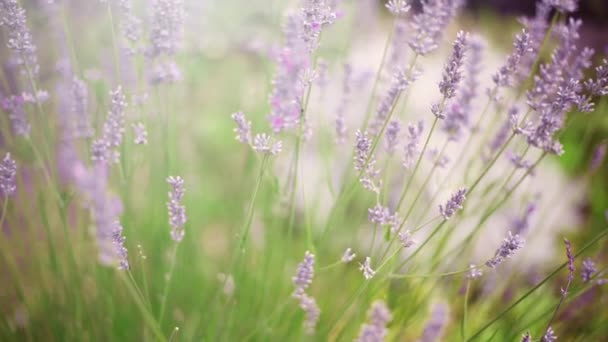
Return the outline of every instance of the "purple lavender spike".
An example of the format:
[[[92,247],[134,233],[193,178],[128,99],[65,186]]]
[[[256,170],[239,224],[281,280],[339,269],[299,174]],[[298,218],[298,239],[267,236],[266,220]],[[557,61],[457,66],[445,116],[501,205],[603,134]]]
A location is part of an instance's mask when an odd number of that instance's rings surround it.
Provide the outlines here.
[[[370,257],[366,257],[363,264],[360,264],[359,270],[363,273],[364,279],[369,280],[375,276],[376,271],[372,269],[371,263],[371,259]]]
[[[443,217],[446,220],[450,219],[457,211],[463,209],[463,204],[466,198],[466,194],[467,190],[465,188],[461,188],[454,194],[451,197],[445,205],[440,205],[439,208],[440,213]]]
[[[17,0],[0,0],[0,27],[5,27],[8,35],[6,42],[7,48],[13,52],[17,64],[24,67],[23,71],[37,74],[39,69],[36,52],[36,47],[33,42],[32,36],[28,27],[25,12],[23,8]]]
[[[123,228],[119,221],[115,221],[113,230],[112,231],[112,240],[115,248],[116,258],[118,261],[118,268],[121,270],[129,270],[130,266],[128,260],[128,252],[124,244],[125,238],[122,233],[123,232]]]
[[[564,13],[569,13],[574,12],[577,10],[578,6],[578,0],[542,0],[543,3],[554,8],[558,11]]]
[[[400,16],[406,14],[410,9],[410,5],[404,0],[389,0],[385,6],[394,16]]]
[[[23,107],[24,103],[23,97],[20,95],[11,95],[11,96],[4,98],[0,100],[0,107],[8,113],[8,117],[11,123],[12,129],[14,134],[18,136],[29,137],[31,127],[27,120],[26,113]]]
[[[251,121],[247,120],[244,113],[239,111],[232,114],[231,117],[234,121],[236,123],[236,127],[233,129],[236,134],[236,139],[242,143],[247,144],[251,144]]]
[[[548,327],[547,330],[543,336],[540,341],[543,342],[553,342],[557,341],[557,337],[552,327]]]
[[[154,0],[152,3],[152,16],[149,37],[150,45],[147,54],[151,57],[155,58],[164,55],[169,56],[174,55],[180,46],[183,34],[184,12],[184,7],[183,0]]]
[[[7,198],[15,193],[16,189],[16,183],[17,165],[15,161],[11,157],[10,153],[6,153],[5,157],[0,163],[0,189],[4,197]]]
[[[419,151],[420,138],[422,134],[424,127],[424,121],[418,121],[417,125],[411,124],[408,125],[407,140],[405,147],[405,151],[403,163],[404,168],[408,169],[411,168],[417,159]]]
[[[434,305],[430,318],[427,323],[425,327],[422,335],[418,342],[431,342],[440,341],[444,329],[448,322],[448,308],[446,304],[440,303]]]
[[[423,2],[422,11],[414,16],[411,21],[412,34],[409,43],[412,50],[419,55],[423,56],[435,51],[438,47],[444,31],[447,26],[455,16],[458,9],[464,1],[456,0],[430,0]]]
[[[362,325],[359,335],[355,341],[358,342],[383,342],[388,334],[387,324],[393,319],[389,309],[383,301],[379,300],[373,303],[368,313],[368,322]]]
[[[591,258],[587,258],[583,261],[582,265],[581,274],[582,281],[586,283],[590,281],[593,275],[597,272],[597,268],[595,264]]]
[[[513,235],[509,230],[507,237],[506,236],[501,245],[497,250],[494,257],[486,262],[486,265],[491,268],[495,268],[500,264],[506,259],[510,258],[514,255],[516,251],[524,247],[525,241],[517,234]]]
[[[314,275],[315,255],[306,250],[304,260],[298,264],[296,275],[292,278],[295,288],[293,296],[297,298],[297,297],[301,296],[312,282]]]
[[[300,306],[305,313],[304,329],[306,333],[310,335],[314,334],[315,328],[319,319],[320,314],[320,310],[314,298],[304,293],[299,297],[300,302]]]
[[[184,180],[178,176],[177,177],[169,176],[166,181],[170,185],[171,189],[168,194],[169,200],[167,204],[169,215],[169,221],[171,228],[171,237],[176,242],[181,242],[185,234],[184,227],[187,219],[186,214],[186,208],[182,203],[185,190],[183,186]]]

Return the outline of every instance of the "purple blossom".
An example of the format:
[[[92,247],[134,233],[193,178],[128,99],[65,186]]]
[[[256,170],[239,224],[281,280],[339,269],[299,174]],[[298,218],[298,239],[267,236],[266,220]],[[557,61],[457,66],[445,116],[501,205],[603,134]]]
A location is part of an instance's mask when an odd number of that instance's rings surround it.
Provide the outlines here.
[[[512,221],[513,231],[517,234],[524,234],[529,228],[529,223],[532,215],[536,210],[537,205],[534,200],[527,205],[523,214]]]
[[[479,82],[478,78],[481,70],[482,54],[484,44],[480,37],[474,36],[469,41],[469,52],[467,56],[465,67],[465,75],[464,82],[460,85],[455,99],[447,106],[442,129],[448,134],[450,139],[456,141],[461,137],[463,128],[469,126],[469,114],[472,110],[472,103],[478,92]]]
[[[408,230],[407,230],[403,232],[399,232],[398,235],[399,240],[404,248],[409,248],[415,245],[416,241],[412,238],[412,233]]]
[[[600,143],[595,149],[592,156],[589,168],[589,172],[593,172],[600,168],[605,158],[608,145],[608,142],[604,141],[605,142]]]
[[[552,327],[548,327],[545,333],[541,339],[540,341],[543,342],[553,342],[557,341],[557,337]]]
[[[34,74],[38,73],[39,68],[36,53],[36,47],[33,42],[31,34],[27,26],[25,11],[18,0],[0,0],[0,27],[5,27],[8,35],[6,42],[6,46],[13,52],[16,59],[17,64],[25,67],[24,71],[28,71]]]
[[[119,221],[115,221],[113,225],[115,226],[112,230],[112,241],[114,245],[116,255],[116,259],[118,262],[118,268],[121,270],[129,270],[128,253],[127,249],[124,245],[125,238],[122,233],[123,232],[123,228]]]
[[[362,325],[359,335],[355,341],[358,342],[383,342],[388,334],[387,324],[392,320],[392,316],[390,310],[383,301],[379,300],[373,303],[368,313],[368,322]]]
[[[486,262],[486,265],[491,268],[494,268],[500,264],[506,259],[510,258],[514,255],[516,251],[524,247],[525,240],[517,234],[513,235],[509,230],[507,237],[506,236],[501,245],[497,250],[494,257]]]
[[[118,5],[120,10],[121,18],[121,30],[126,40],[132,45],[136,44],[140,40],[142,36],[142,20],[135,15],[134,16],[132,1],[130,0],[119,0]],[[137,52],[131,48],[127,51],[132,54]]]
[[[163,61],[161,62],[157,62],[152,68],[149,75],[149,80],[150,84],[154,85],[165,84],[171,84],[179,82],[183,79],[183,75],[181,70],[177,64],[173,61]]]
[[[125,96],[120,85],[115,90],[110,92],[111,100],[111,107],[105,122],[103,128],[101,137],[92,142],[91,150],[92,160],[98,162],[106,164],[119,162],[120,153],[118,150],[122,142],[125,129],[125,109],[127,105]]]
[[[302,0],[302,6],[300,16],[302,30],[301,31],[300,38],[303,40],[307,47],[309,52],[313,52],[318,47],[321,31],[327,26],[331,25],[336,19],[336,14],[331,6],[324,0]]]
[[[603,58],[602,64],[596,67],[595,72],[596,70],[596,79],[594,80],[590,79],[585,82],[585,87],[592,95],[597,96],[601,96],[608,95],[608,60]]]
[[[597,268],[595,263],[591,258],[587,258],[583,261],[582,265],[581,274],[582,281],[586,283],[590,281],[593,275],[597,272]]]
[[[428,150],[427,155],[429,160],[437,167],[441,168],[445,168],[450,161],[450,159],[446,156],[440,153],[440,152],[437,148],[433,148]]]
[[[253,140],[252,147],[255,151],[266,154],[275,155],[281,152],[282,148],[282,142],[273,138],[267,134],[261,133],[263,134],[256,134]]]
[[[442,78],[439,84],[440,92],[446,100],[456,96],[456,90],[462,78],[462,71],[461,69],[464,63],[465,54],[468,49],[469,34],[463,31],[459,31],[456,39],[453,44],[453,48],[452,53],[444,67]]]
[[[310,296],[303,292],[299,297],[300,302],[300,306],[305,313],[304,329],[307,334],[313,334],[316,326],[319,319],[320,314],[320,310],[315,300]]]
[[[248,121],[245,116],[244,113],[239,111],[232,114],[231,117],[237,125],[233,130],[236,134],[236,139],[242,143],[247,144],[251,144],[251,121]]]
[[[507,157],[513,166],[517,169],[523,169],[528,170],[532,168],[533,164],[533,163],[527,160],[525,160],[523,155],[520,155],[512,151],[508,151],[507,153]],[[534,171],[530,171],[531,174]]]
[[[391,120],[388,125],[386,129],[385,138],[385,149],[389,154],[393,154],[396,148],[399,143],[399,136],[401,125],[398,120]]]
[[[17,165],[15,161],[11,157],[10,153],[6,153],[5,157],[0,163],[0,189],[4,197],[6,198],[14,194],[16,190],[16,183]]]
[[[185,234],[184,226],[187,220],[185,207],[182,203],[185,190],[183,186],[184,180],[178,176],[168,176],[167,181],[171,188],[168,194],[169,202],[168,200],[167,205],[169,216],[169,221],[171,228],[171,238],[176,242],[181,242]]]
[[[93,134],[93,128],[92,128],[89,120],[88,101],[88,90],[85,82],[75,76],[72,81],[71,90],[71,109],[72,118],[75,122],[75,136],[81,138],[90,138]]]
[[[554,8],[558,11],[563,13],[567,13],[574,12],[577,10],[577,4],[578,0],[542,0],[545,4]]]
[[[523,25],[529,34],[529,46],[531,51],[521,56],[520,65],[517,72],[517,80],[521,82],[528,79],[532,70],[533,65],[538,57],[539,51],[549,26],[548,18],[551,13],[551,7],[539,0],[536,4],[536,12],[534,18],[521,18],[520,21]]]
[[[14,134],[18,136],[29,137],[31,127],[27,120],[26,112],[23,107],[24,103],[23,97],[20,95],[11,95],[11,96],[4,98],[0,101],[0,107],[8,113],[8,117],[11,123],[12,129]]]
[[[466,198],[466,188],[461,188],[454,194],[450,198],[445,205],[439,205],[439,209],[440,213],[443,217],[446,220],[450,219],[457,211],[463,209],[463,204]]]
[[[134,135],[134,143],[138,145],[146,145],[148,142],[147,137],[147,133],[145,125],[142,122],[132,123],[132,127]]]
[[[298,264],[296,275],[292,279],[295,289],[293,296],[297,298],[303,294],[308,287],[312,282],[314,275],[315,255],[306,250],[304,260]]]
[[[437,49],[442,36],[445,29],[455,15],[458,9],[462,4],[462,0],[430,0],[422,2],[422,11],[413,17],[411,23],[412,34],[409,43],[412,50],[419,55],[426,55]]]
[[[360,264],[359,270],[362,272],[365,279],[368,280],[374,277],[376,272],[372,269],[371,264],[371,259],[370,257],[366,257],[363,264]]]
[[[522,31],[516,35],[513,44],[513,52],[508,56],[505,64],[499,68],[499,69],[492,77],[492,79],[495,84],[496,89],[503,87],[509,87],[513,85],[513,79],[517,74],[518,68],[520,68],[520,61],[529,54],[533,52],[532,41],[529,33],[524,28]]]
[[[522,336],[521,342],[531,342],[531,336],[529,332],[525,332],[527,333]]]
[[[407,137],[407,141],[405,145],[405,151],[404,155],[403,166],[407,169],[411,168],[415,162],[417,158],[417,154],[419,153],[419,148],[420,138],[424,129],[424,121],[420,121],[415,125],[411,123],[408,126]]]
[[[361,175],[359,179],[365,189],[378,193],[380,190],[380,181],[375,179],[379,174],[379,170],[375,169],[375,159],[371,154],[372,146],[372,142],[365,131],[365,134],[358,131],[356,133],[356,141],[354,161],[355,169],[360,172]]]
[[[184,7],[183,0],[154,0],[152,3],[152,16],[150,19],[150,31],[149,35],[150,45],[147,52],[150,57],[155,58],[164,55],[170,56],[175,54],[181,44],[183,32],[184,12]]]
[[[561,289],[561,293],[563,297],[566,297],[568,291],[571,284],[574,279],[575,267],[574,261],[574,256],[572,250],[572,246],[569,240],[564,238],[564,244],[565,244],[568,263],[567,264],[569,273],[568,276],[567,283],[566,287]]]
[[[433,342],[441,340],[442,331],[447,324],[448,318],[448,306],[442,303],[434,305],[430,318],[427,322],[422,335],[419,342]]]
[[[394,226],[397,220],[396,214],[391,214],[390,209],[386,207],[384,207],[378,204],[374,207],[368,209],[368,218],[370,222],[377,224],[381,226],[385,225],[389,225]]]
[[[402,92],[406,90],[419,76],[419,72],[415,70],[409,73],[401,69],[397,69],[393,75],[390,87],[384,95],[377,108],[375,116],[370,124],[369,130],[371,135],[376,136],[382,133],[381,131],[383,126],[384,126],[396,104],[398,99]]]
[[[341,262],[346,263],[353,261],[356,256],[356,255],[352,250],[351,248],[347,248],[344,252],[341,259]]]
[[[481,277],[483,274],[483,273],[482,269],[472,264],[470,265],[469,266],[469,270],[466,275],[466,278],[470,280],[476,279]]]
[[[396,16],[400,16],[405,14],[410,11],[410,6],[407,2],[406,0],[389,0],[385,6],[392,14]]]

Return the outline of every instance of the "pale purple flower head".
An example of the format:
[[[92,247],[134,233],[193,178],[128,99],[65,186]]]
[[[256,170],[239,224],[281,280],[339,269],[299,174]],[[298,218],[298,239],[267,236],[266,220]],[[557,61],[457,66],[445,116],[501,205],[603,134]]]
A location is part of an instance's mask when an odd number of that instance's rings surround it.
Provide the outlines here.
[[[418,342],[431,342],[440,341],[444,329],[448,322],[448,308],[446,304],[440,303],[434,305],[430,318],[427,322],[422,335]]]
[[[472,264],[470,265],[469,266],[469,270],[466,274],[466,278],[470,280],[476,279],[479,278],[483,275],[483,273],[482,269]]]
[[[81,138],[88,138],[92,136],[94,132],[89,119],[88,100],[88,91],[86,83],[82,80],[76,77],[74,77],[72,81],[71,90],[71,106],[70,110],[72,114],[72,119],[74,120],[75,136]]]
[[[327,26],[331,25],[336,19],[336,13],[326,0],[302,0],[302,8],[300,9],[301,23],[302,31],[300,37],[304,42],[308,48],[309,53],[315,50],[318,46],[321,32]]]
[[[385,136],[385,149],[389,154],[393,154],[396,148],[399,143],[399,136],[401,128],[401,123],[397,120],[391,120],[388,125],[386,129]]]
[[[185,190],[183,186],[184,180],[178,176],[169,176],[166,181],[170,186],[170,190],[168,194],[169,202],[168,200],[167,205],[169,216],[169,221],[171,228],[171,238],[176,242],[181,242],[185,234],[184,226],[187,220],[185,207],[182,203]]]
[[[368,313],[368,322],[362,325],[359,335],[355,341],[358,342],[383,342],[388,334],[387,324],[393,319],[390,311],[386,304],[381,300],[373,302]]]
[[[125,39],[132,45],[136,44],[140,40],[142,36],[142,20],[135,15],[133,9],[132,0],[119,0],[118,5],[120,10],[121,18],[121,22],[120,24],[122,33]],[[132,54],[136,52],[133,48],[129,48],[128,52]]]
[[[356,256],[356,255],[349,246],[344,252],[341,259],[341,262],[346,263],[353,261]]]
[[[112,230],[112,241],[114,245],[116,256],[118,263],[118,268],[121,270],[129,270],[128,252],[124,244],[125,238],[122,233],[124,229],[118,220],[114,222],[114,227]]]
[[[445,29],[456,14],[457,10],[462,4],[462,0],[430,0],[423,2],[422,11],[413,17],[411,23],[412,34],[409,43],[412,50],[416,53],[423,56],[429,54],[437,49],[442,36]]]
[[[16,190],[16,183],[17,165],[15,161],[11,157],[10,153],[6,153],[5,157],[0,163],[0,189],[2,194],[5,198],[14,194]]]
[[[486,262],[486,265],[491,268],[494,268],[500,264],[506,259],[510,258],[514,255],[516,251],[524,247],[526,241],[517,234],[513,235],[509,230],[507,237],[504,238],[503,242],[496,252],[494,257]]]
[[[564,243],[566,248],[566,252],[568,261],[568,267],[569,273],[568,278],[568,282],[571,282],[574,278],[575,268],[574,259],[574,255],[572,251],[572,247],[571,242],[567,239],[564,238]]]
[[[275,155],[281,152],[282,148],[282,142],[273,138],[265,133],[260,134],[256,134],[253,140],[252,146],[255,151],[265,154]]]
[[[370,257],[366,257],[363,264],[360,264],[359,270],[362,272],[365,279],[368,280],[374,277],[376,272],[372,269],[371,264],[371,259]]]
[[[298,264],[296,275],[292,279],[295,289],[293,296],[297,298],[297,297],[301,296],[312,282],[314,275],[315,255],[306,250],[304,260]]]
[[[531,336],[529,332],[525,332],[527,333],[522,336],[521,342],[531,342],[532,340],[531,341]]]
[[[602,64],[597,66],[595,70],[596,72],[596,80],[590,79],[585,82],[585,87],[592,95],[597,96],[601,96],[608,95],[608,60],[603,58]]]
[[[608,145],[608,142],[604,141],[605,142],[600,143],[595,149],[592,156],[589,168],[589,172],[593,172],[600,168],[605,158]]]
[[[465,32],[459,31],[456,39],[453,44],[453,48],[452,53],[444,67],[442,79],[439,84],[440,93],[444,96],[445,99],[450,99],[456,95],[456,90],[462,78],[462,69],[466,52],[469,46],[469,34]]]
[[[351,97],[353,77],[353,72],[351,64],[345,64],[344,67],[343,92],[342,98],[340,102],[336,111],[335,127],[336,133],[336,143],[344,143],[346,140],[348,130],[346,124],[345,113],[347,109]]]
[[[150,45],[148,51],[148,55],[153,58],[163,55],[169,56],[175,54],[181,44],[183,32],[184,14],[184,7],[183,0],[154,0],[152,3],[152,16],[150,22]]]
[[[154,85],[165,84],[171,84],[180,82],[183,78],[183,74],[181,70],[177,64],[173,61],[161,61],[163,62],[158,62],[151,68],[149,76],[148,75],[150,84]]]
[[[405,151],[404,155],[403,166],[407,169],[411,168],[414,164],[417,158],[417,154],[419,153],[419,145],[421,136],[424,129],[424,121],[420,121],[415,125],[411,123],[408,126],[407,137],[407,141],[405,145]]]
[[[251,143],[251,121],[247,120],[243,112],[239,111],[232,114],[231,117],[237,126],[233,130],[236,134],[236,139],[242,143],[247,144]]]
[[[496,88],[503,87],[509,87],[513,85],[513,79],[517,74],[518,69],[520,66],[520,62],[524,57],[533,52],[532,41],[529,33],[524,28],[522,31],[516,35],[513,44],[513,51],[507,58],[506,63],[502,66],[499,69],[492,77],[494,83]]]
[[[384,225],[389,225],[394,226],[396,223],[396,214],[392,214],[389,208],[383,206],[378,204],[372,208],[368,208],[368,218],[370,222],[383,226]]]
[[[11,96],[4,98],[0,100],[0,106],[4,111],[8,113],[8,117],[11,123],[12,129],[14,134],[18,136],[29,137],[31,127],[27,119],[26,113],[24,109],[24,101],[22,95],[11,95]]]
[[[513,231],[517,234],[524,234],[529,228],[531,218],[535,211],[537,206],[536,201],[531,201],[533,202],[528,203],[523,214],[523,215],[516,217],[512,222]]]
[[[300,306],[305,313],[304,329],[306,334],[314,334],[315,328],[318,322],[320,314],[320,310],[314,298],[310,296],[303,292],[299,297],[300,302]]]
[[[586,283],[590,281],[593,275],[597,272],[597,268],[595,263],[591,258],[587,258],[583,261],[582,265],[581,274],[582,281]]]
[[[574,12],[577,10],[578,4],[578,0],[542,0],[543,3],[554,8],[558,11],[564,13],[569,13]]]
[[[13,52],[18,64],[24,66],[24,71],[28,70],[35,75],[39,69],[37,60],[36,49],[31,34],[27,25],[25,11],[18,0],[0,0],[0,27],[5,27],[8,35],[6,42],[6,46]]]
[[[127,106],[126,98],[120,85],[115,90],[110,92],[111,100],[111,107],[103,127],[102,136],[92,143],[91,149],[92,160],[98,162],[106,164],[113,163],[118,163],[120,155],[119,148],[121,146],[123,137],[125,130],[125,110]]]
[[[461,188],[455,193],[450,198],[445,205],[439,205],[439,209],[440,213],[443,217],[446,220],[450,219],[457,211],[463,209],[463,204],[466,198],[466,194],[467,190],[465,188]]]
[[[543,342],[553,342],[557,341],[557,337],[552,327],[548,327],[545,333],[541,339],[540,341]]]
[[[372,140],[368,137],[367,132],[362,133],[361,131],[356,131],[356,141],[354,161],[354,166],[357,171],[361,172],[360,182],[362,183],[363,187],[373,192],[379,193],[380,187],[380,182],[375,179],[379,175],[379,170],[375,169],[375,160],[372,154],[371,156],[372,146]]]
[[[133,123],[132,126],[134,137],[134,143],[138,145],[146,145],[148,142],[147,137],[147,133],[145,125],[141,122],[136,122],[138,123]]]
[[[413,83],[419,76],[419,72],[415,69],[411,74],[402,69],[398,69],[393,73],[391,85],[382,98],[377,108],[375,117],[370,124],[369,130],[371,135],[376,136],[381,133],[382,128],[389,117],[401,93],[407,89],[411,83]]]
[[[405,14],[410,11],[410,6],[406,0],[389,0],[385,6],[392,14],[396,16],[400,16]]]
[[[398,238],[404,248],[409,248],[415,245],[416,241],[412,238],[412,233],[408,230],[406,230],[406,231],[398,233]]]

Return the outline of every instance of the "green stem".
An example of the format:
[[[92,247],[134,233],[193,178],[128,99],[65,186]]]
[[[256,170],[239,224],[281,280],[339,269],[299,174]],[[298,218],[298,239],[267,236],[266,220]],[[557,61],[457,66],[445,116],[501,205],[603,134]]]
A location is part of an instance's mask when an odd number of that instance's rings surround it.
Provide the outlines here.
[[[168,276],[166,280],[163,292],[161,299],[161,306],[159,315],[158,324],[162,326],[166,305],[167,300],[172,279],[176,263],[177,254],[178,248],[181,244],[176,242],[173,247],[173,250],[171,254],[171,258],[170,262],[171,262]]]
[[[119,272],[119,276],[120,278],[126,286],[137,306],[141,312],[143,316],[145,321],[154,334],[158,341],[164,342],[166,339],[161,330],[158,323],[155,320],[152,314],[148,310],[145,305],[141,300],[138,295],[137,291],[134,286],[130,281],[128,277],[125,276],[123,272]]]
[[[463,316],[461,323],[461,336],[463,341],[466,341],[467,337],[467,330],[468,308],[468,301],[470,289],[470,282],[468,279],[467,281],[464,299]]]

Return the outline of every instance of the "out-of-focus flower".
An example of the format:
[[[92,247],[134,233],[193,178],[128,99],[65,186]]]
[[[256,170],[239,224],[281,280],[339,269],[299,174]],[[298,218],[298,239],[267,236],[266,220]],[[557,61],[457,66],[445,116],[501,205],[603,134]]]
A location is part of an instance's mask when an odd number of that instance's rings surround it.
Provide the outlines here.
[[[5,198],[14,194],[16,190],[16,183],[17,165],[15,161],[11,157],[10,153],[6,153],[5,157],[0,163],[0,189],[2,192],[2,194]]]
[[[496,252],[494,257],[486,262],[486,265],[491,268],[494,268],[500,264],[505,260],[513,256],[517,250],[523,248],[525,243],[524,239],[517,234],[513,235],[509,230],[507,237],[504,238],[503,242]]]
[[[169,221],[171,228],[171,236],[174,241],[181,242],[185,234],[184,226],[187,220],[185,207],[182,203],[185,190],[183,186],[184,180],[178,176],[168,176],[167,181],[171,188],[168,194],[169,200],[167,204],[169,215]]]
[[[387,325],[392,320],[392,316],[390,310],[383,301],[379,300],[373,303],[368,313],[368,322],[362,325],[359,335],[355,341],[358,342],[380,342],[384,341],[388,333]]]
[[[364,278],[367,280],[373,278],[376,272],[372,269],[371,264],[371,259],[370,257],[366,257],[363,264],[360,264],[359,270],[363,273]]]
[[[455,193],[454,193],[445,205],[440,205],[439,208],[440,213],[443,217],[446,220],[450,219],[457,211],[462,209],[464,202],[466,198],[466,189],[462,188]]]

